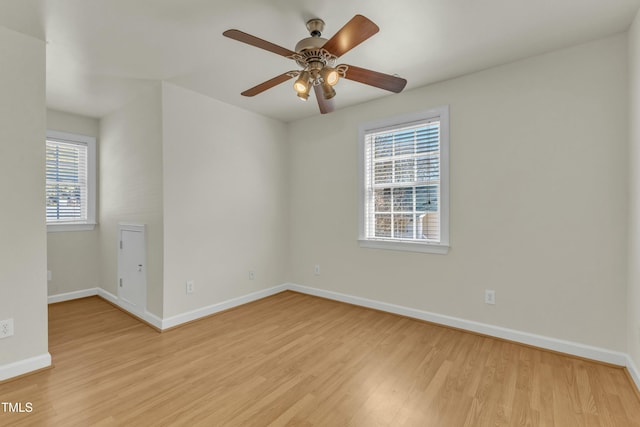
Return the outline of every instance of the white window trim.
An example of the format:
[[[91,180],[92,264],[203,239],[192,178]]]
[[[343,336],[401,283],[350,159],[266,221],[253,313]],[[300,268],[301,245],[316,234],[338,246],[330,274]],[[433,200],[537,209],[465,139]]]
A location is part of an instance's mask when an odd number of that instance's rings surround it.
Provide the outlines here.
[[[441,254],[447,254],[450,248],[449,243],[449,106],[445,105],[428,110],[380,120],[363,124],[359,128],[359,247],[378,249],[430,253]],[[414,122],[432,118],[440,118],[440,136],[441,140],[440,155],[440,230],[441,236],[440,243],[426,242],[383,240],[366,238],[365,229],[366,218],[365,199],[365,175],[366,171],[365,158],[365,134],[372,130],[400,125],[404,123]]]
[[[66,224],[65,223],[51,224],[47,224],[47,232],[54,232],[83,231],[89,231],[94,229],[96,225],[96,144],[96,138],[94,137],[57,131],[48,130],[46,134],[47,140],[54,140],[63,142],[78,143],[83,143],[87,145],[87,150],[88,160],[87,164],[88,172],[88,178],[87,221],[82,223],[75,222]]]

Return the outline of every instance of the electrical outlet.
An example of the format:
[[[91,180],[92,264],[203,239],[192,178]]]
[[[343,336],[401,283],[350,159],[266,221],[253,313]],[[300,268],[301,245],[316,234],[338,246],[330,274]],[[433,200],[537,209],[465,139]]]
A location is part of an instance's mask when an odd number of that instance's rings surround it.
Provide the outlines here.
[[[254,280],[255,278],[255,272],[253,270],[249,270],[249,280]]]
[[[8,319],[0,321],[0,339],[12,336],[14,334],[13,319],[11,318],[12,319]]]
[[[318,264],[316,264],[314,268],[314,275],[319,276],[320,274],[320,265]]]
[[[49,270],[47,272],[47,280],[50,281],[52,280],[52,272],[53,271]]]
[[[190,280],[186,282],[186,293],[189,294],[193,294],[194,292],[194,281]]]
[[[495,305],[495,291],[493,290],[485,290],[485,304]]]

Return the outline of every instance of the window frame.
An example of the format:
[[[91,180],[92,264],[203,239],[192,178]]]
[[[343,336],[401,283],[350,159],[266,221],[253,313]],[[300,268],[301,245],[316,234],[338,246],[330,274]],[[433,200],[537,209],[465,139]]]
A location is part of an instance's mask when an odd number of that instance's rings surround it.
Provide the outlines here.
[[[89,231],[94,229],[97,224],[96,219],[96,177],[97,173],[96,168],[96,137],[50,130],[46,130],[45,149],[47,140],[56,141],[72,144],[81,144],[87,146],[87,217],[86,221],[71,221],[67,223],[51,223],[46,220],[46,205],[45,208],[45,220],[47,227],[47,232]]]
[[[362,124],[359,128],[359,235],[358,239],[360,247],[391,250],[443,254],[447,254],[450,248],[449,243],[449,106],[445,105],[431,109],[378,120]],[[377,238],[373,239],[366,236],[367,212],[367,178],[366,155],[367,150],[366,134],[378,130],[398,128],[417,122],[433,120],[439,119],[440,125],[440,239],[438,243],[431,241],[422,242],[415,240],[401,240]]]

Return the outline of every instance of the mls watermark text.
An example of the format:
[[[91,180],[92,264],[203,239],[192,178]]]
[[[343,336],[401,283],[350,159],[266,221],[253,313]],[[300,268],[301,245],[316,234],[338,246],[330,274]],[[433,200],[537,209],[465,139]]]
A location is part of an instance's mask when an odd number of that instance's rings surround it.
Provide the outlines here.
[[[33,406],[32,402],[0,402],[0,410],[5,413],[31,413],[33,410]]]

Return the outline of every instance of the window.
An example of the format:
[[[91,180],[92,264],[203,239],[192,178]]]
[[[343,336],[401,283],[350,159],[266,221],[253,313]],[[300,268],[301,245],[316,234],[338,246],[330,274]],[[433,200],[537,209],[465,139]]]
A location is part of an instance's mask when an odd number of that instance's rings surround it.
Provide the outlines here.
[[[365,247],[438,253],[448,253],[448,106],[428,111],[365,125],[360,128],[361,178],[361,192],[360,245]]]
[[[95,227],[95,138],[86,136],[52,131],[48,131],[46,141],[46,220],[49,231],[71,231],[90,230]]]

